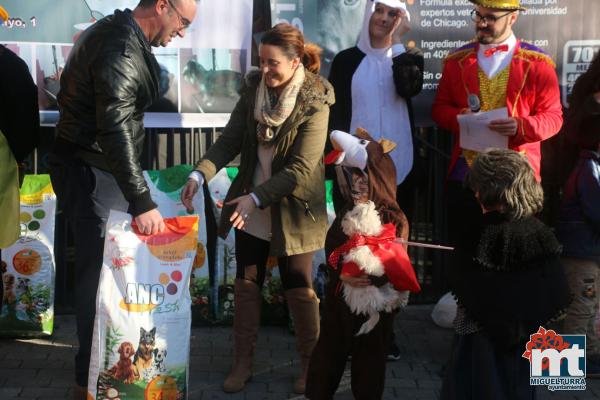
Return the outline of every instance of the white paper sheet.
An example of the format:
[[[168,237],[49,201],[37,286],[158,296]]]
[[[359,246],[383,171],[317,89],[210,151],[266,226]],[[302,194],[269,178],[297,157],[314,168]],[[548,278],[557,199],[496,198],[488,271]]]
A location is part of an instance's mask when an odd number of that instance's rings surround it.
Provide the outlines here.
[[[491,130],[487,127],[492,120],[507,118],[508,116],[507,108],[503,107],[489,111],[472,114],[464,114],[458,115],[458,120],[460,128],[460,148],[482,152],[489,148],[508,148],[508,137]]]

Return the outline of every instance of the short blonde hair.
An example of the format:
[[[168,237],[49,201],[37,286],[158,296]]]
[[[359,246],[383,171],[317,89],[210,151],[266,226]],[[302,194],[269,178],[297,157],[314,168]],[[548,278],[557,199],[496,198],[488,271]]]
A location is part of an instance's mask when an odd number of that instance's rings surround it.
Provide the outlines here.
[[[533,169],[524,155],[510,149],[493,149],[482,153],[476,158],[467,178],[468,185],[477,195],[479,202],[487,209],[499,208],[499,211],[509,216],[513,219],[519,219],[537,214],[543,207],[543,191],[540,183],[536,180]]]

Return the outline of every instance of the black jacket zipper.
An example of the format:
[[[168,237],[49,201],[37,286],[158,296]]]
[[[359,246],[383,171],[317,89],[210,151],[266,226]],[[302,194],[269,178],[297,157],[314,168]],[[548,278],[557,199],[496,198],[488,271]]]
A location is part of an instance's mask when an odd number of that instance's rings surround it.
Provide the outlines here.
[[[316,224],[316,220],[313,214],[310,209],[310,207],[308,201],[305,200],[293,195],[289,195],[292,197],[298,200],[303,203],[305,211],[305,216],[310,216],[314,223],[315,222]]]

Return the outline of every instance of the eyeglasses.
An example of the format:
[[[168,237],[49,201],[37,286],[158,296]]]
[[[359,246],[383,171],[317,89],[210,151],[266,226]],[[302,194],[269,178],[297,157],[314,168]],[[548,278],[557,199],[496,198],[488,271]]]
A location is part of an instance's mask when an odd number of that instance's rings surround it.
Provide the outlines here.
[[[514,10],[508,12],[504,14],[499,16],[489,15],[484,16],[474,9],[471,13],[470,16],[471,16],[471,20],[476,23],[480,23],[482,22],[487,25],[496,23],[498,20],[503,18],[515,12]]]
[[[181,26],[180,30],[181,29],[184,30],[188,28],[191,24],[191,21],[184,17],[182,15],[172,2],[172,0],[167,0],[168,4],[172,7],[176,14],[177,14],[179,22]]]

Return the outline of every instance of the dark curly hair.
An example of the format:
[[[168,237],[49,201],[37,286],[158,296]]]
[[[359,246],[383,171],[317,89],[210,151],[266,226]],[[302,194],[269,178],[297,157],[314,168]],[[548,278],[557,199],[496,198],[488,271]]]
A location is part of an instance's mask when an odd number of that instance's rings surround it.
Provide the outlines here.
[[[505,149],[492,149],[480,154],[475,160],[467,178],[467,183],[476,195],[483,207],[489,210],[497,210],[513,219],[519,219],[535,215],[542,210],[544,197],[542,187],[535,177],[533,169],[524,155],[513,150]]]

